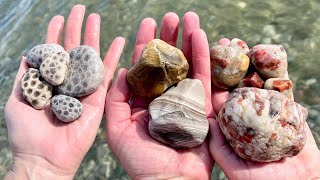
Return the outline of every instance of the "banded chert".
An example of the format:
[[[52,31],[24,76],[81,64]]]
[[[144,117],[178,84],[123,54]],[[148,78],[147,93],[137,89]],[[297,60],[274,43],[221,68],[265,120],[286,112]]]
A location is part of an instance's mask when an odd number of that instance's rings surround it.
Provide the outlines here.
[[[129,71],[127,75],[127,79],[132,91],[134,95],[138,96],[147,97],[153,98],[159,96],[169,87],[173,85],[186,78],[189,67],[188,63],[185,57],[182,52],[178,49],[174,47],[159,39],[154,39],[147,44],[143,51],[137,64],[132,67]]]
[[[243,158],[255,161],[265,162],[276,161],[284,157],[288,157],[296,155],[301,151],[306,141],[305,123],[308,113],[306,109],[288,98],[277,91],[254,88],[246,88],[237,88],[231,93],[228,99],[218,116],[218,121],[222,131],[233,148],[238,155]]]
[[[219,88],[225,89],[229,89],[237,85],[240,81],[240,80],[244,78],[248,70],[250,62],[249,58],[246,54],[242,53],[247,51],[245,50],[239,51],[239,46],[233,47],[235,42],[232,42],[231,46],[219,45],[215,45],[210,48],[211,71],[212,81],[213,85]],[[235,40],[233,41],[240,42],[244,41]]]
[[[177,148],[191,148],[200,145],[205,139],[208,132],[209,124],[206,117],[205,104],[206,101],[204,88],[200,80],[194,79],[185,79],[178,83],[178,85],[169,89],[162,95],[151,102],[149,106],[149,112],[150,116],[149,123],[149,133],[154,139]]]

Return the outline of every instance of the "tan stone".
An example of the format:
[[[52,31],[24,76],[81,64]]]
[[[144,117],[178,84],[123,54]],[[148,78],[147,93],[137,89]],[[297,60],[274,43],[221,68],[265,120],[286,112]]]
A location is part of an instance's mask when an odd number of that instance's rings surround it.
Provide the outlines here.
[[[131,68],[128,73],[127,78],[128,82],[131,87],[133,94],[144,97],[148,97],[153,98],[159,96],[169,87],[173,85],[186,78],[189,67],[188,63],[186,59],[181,50],[174,47],[159,39],[154,39],[146,45],[145,49],[143,50],[139,60],[136,65]]]

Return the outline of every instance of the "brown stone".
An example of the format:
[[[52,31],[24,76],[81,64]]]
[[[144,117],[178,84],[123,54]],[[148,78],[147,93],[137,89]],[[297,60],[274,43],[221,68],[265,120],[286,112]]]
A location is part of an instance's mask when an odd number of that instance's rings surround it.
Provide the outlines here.
[[[159,39],[155,39],[148,43],[142,52],[139,60],[136,65],[132,67],[129,71],[127,75],[127,79],[132,91],[134,95],[138,96],[147,97],[153,98],[159,96],[169,87],[173,85],[186,78],[189,67],[188,63],[186,59],[181,50],[174,47]]]

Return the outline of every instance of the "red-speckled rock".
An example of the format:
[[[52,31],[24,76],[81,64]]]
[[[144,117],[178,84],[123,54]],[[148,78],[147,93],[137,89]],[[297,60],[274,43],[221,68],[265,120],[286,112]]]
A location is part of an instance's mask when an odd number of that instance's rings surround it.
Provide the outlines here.
[[[264,44],[260,44],[255,46],[250,50],[249,55],[250,58],[252,63],[265,79],[274,78],[282,78],[287,71],[287,55],[285,50],[283,46],[282,45]]]
[[[292,88],[293,84],[291,80],[282,78],[271,78],[267,80],[266,80],[264,85],[264,89],[271,90],[275,90],[281,93],[290,99],[294,100]]]
[[[251,87],[262,88],[264,83],[264,82],[256,72],[255,72],[251,74],[246,77],[242,80],[240,82],[237,87],[239,88],[244,87]]]
[[[231,40],[231,42],[230,46],[236,49],[242,53],[247,54],[250,50],[248,46],[243,40],[236,38],[235,38]]]
[[[233,91],[218,116],[218,121],[222,131],[233,148],[238,155],[243,158],[255,161],[266,162],[275,161],[279,160],[283,157],[288,157],[297,155],[302,150],[306,140],[305,123],[308,113],[306,109],[297,103],[289,99],[277,91],[254,88],[238,88]]]
[[[212,81],[214,86],[224,89],[229,89],[237,85],[240,80],[244,78],[247,72],[249,65],[250,61],[248,56],[237,49],[231,46],[215,45],[210,48],[211,71]]]

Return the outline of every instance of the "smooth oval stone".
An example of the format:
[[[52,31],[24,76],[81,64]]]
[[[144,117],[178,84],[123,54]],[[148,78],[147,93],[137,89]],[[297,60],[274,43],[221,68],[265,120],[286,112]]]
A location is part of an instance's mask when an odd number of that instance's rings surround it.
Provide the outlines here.
[[[79,118],[81,115],[83,111],[83,108],[81,102],[77,99],[69,96],[63,95],[55,95],[51,100],[51,108],[54,113],[58,119],[64,122],[71,122]]]
[[[307,109],[291,100],[277,91],[254,88],[246,88],[238,88],[233,91],[219,113],[218,117],[218,121],[221,129],[224,134],[236,153],[242,158],[257,161],[264,162],[277,161],[284,157],[289,157],[297,155],[302,150],[306,140],[305,122],[308,115]]]
[[[292,88],[293,84],[291,80],[282,78],[271,78],[267,80],[266,80],[264,85],[264,89],[271,90],[275,90],[281,93],[287,97],[292,100],[294,99],[293,94]]]
[[[282,45],[266,44],[260,44],[255,46],[250,50],[249,55],[250,58],[252,63],[260,73],[261,74],[263,78],[267,79],[272,78],[283,78],[285,74],[287,71],[287,54],[283,46]]]
[[[52,54],[43,61],[40,66],[40,71],[41,75],[46,81],[55,86],[60,85],[63,81],[67,72],[67,69],[69,65],[69,55],[67,52],[63,51],[59,52],[56,52]]]
[[[104,67],[101,59],[99,55],[92,47],[86,46],[82,46],[74,48],[70,52],[70,65],[68,71],[65,78],[63,82],[60,86],[57,86],[57,90],[59,94],[62,94],[74,97],[80,97],[88,95],[94,92],[98,89],[104,78]]]
[[[64,48],[58,44],[41,44],[34,47],[28,52],[27,57],[27,62],[30,67],[38,69],[40,68],[40,66],[44,59],[51,55],[53,53],[64,51]]]
[[[44,80],[41,77],[39,70],[33,68],[29,68],[24,74],[21,80],[22,94],[25,99],[36,109],[41,109],[45,108],[48,104],[52,95],[52,89],[53,89],[52,85],[48,83]]]
[[[177,148],[191,148],[200,145],[205,139],[208,132],[209,124],[206,117],[205,104],[205,93],[204,88],[200,80],[194,79],[185,79],[178,83],[178,85],[169,89],[162,95],[151,102],[148,109],[150,114],[149,125],[149,133],[154,139]]]
[[[243,40],[237,38],[233,38],[235,39],[232,39],[230,43],[231,43],[230,46],[236,49],[242,53],[245,54],[247,54],[250,50],[248,46]]]
[[[170,45],[163,41],[159,39],[154,39],[148,43],[142,52],[139,60],[136,65],[131,68],[128,72],[127,77],[128,82],[132,90],[133,94],[138,96],[154,98],[162,94],[169,87],[173,85],[186,78],[189,67],[188,63],[185,57],[181,51],[175,47]]]
[[[219,45],[215,45],[210,48],[211,71],[212,82],[214,86],[223,89],[229,89],[237,85],[245,76],[248,70],[249,65],[250,61],[247,55],[234,48],[230,46]]]

